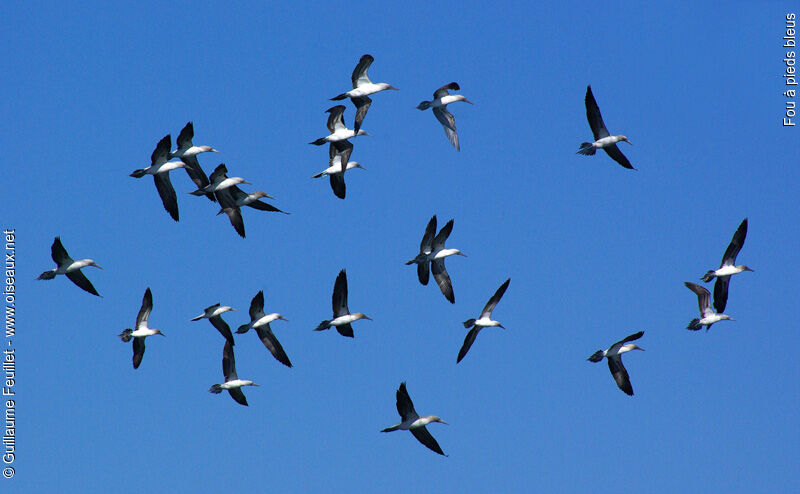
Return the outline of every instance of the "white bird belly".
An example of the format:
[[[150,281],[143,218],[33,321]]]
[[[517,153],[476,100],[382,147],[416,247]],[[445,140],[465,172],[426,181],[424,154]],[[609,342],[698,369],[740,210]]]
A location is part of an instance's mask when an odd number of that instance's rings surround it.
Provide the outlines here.
[[[331,326],[338,326],[350,323],[359,319],[355,315],[350,314],[338,317],[331,321]]]

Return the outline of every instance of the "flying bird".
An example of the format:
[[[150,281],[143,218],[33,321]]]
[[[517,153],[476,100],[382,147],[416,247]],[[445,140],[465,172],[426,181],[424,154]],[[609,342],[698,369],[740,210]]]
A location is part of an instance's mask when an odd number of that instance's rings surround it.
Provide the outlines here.
[[[449,141],[460,152],[459,140],[456,129],[454,116],[446,109],[448,104],[459,101],[463,101],[472,104],[472,102],[468,100],[462,95],[450,95],[448,90],[460,90],[459,86],[455,81],[438,88],[434,93],[432,101],[422,101],[417,107],[418,110],[426,110],[432,107],[434,114],[443,127]]]
[[[398,90],[396,88],[387,83],[373,83],[369,78],[367,72],[374,59],[371,55],[365,54],[360,59],[351,76],[353,89],[330,99],[333,100],[341,100],[349,97],[357,109],[353,130],[357,134],[359,130],[372,101],[368,96],[375,93],[385,90]]]
[[[500,286],[489,300],[483,309],[478,319],[469,319],[463,322],[464,328],[472,328],[466,336],[463,344],[458,354],[457,363],[461,361],[470,349],[480,331],[485,327],[498,327],[505,329],[500,322],[491,319],[492,312],[504,294],[510,283],[510,277]]]
[[[233,346],[230,342],[226,341],[223,351],[223,357],[222,361],[223,373],[225,380],[224,384],[215,384],[210,387],[209,392],[219,394],[224,389],[228,390],[231,397],[238,403],[245,406],[249,406],[241,388],[244,386],[259,386],[252,381],[239,379],[235,368],[235,360]]]
[[[435,415],[420,417],[417,413],[406,389],[406,383],[402,382],[396,393],[396,404],[398,412],[401,418],[401,422],[393,426],[381,430],[381,432],[389,432],[397,430],[409,430],[419,442],[431,450],[441,455],[446,456],[437,442],[427,429],[426,425],[433,422],[449,425],[439,417]]]
[[[608,360],[608,365],[611,373],[620,389],[627,394],[632,396],[634,394],[628,373],[621,360],[621,354],[633,350],[640,350],[644,351],[644,349],[628,342],[636,340],[642,337],[644,332],[639,332],[628,336],[622,340],[615,343],[607,350],[599,350],[587,359],[592,362],[600,362],[605,356]]]
[[[364,169],[358,162],[352,161],[346,161],[346,166],[343,170],[342,166],[343,160],[349,159],[353,145],[346,141],[341,141],[351,145],[343,151],[339,151],[333,142],[329,147],[329,167],[311,178],[318,178],[328,175],[331,187],[335,195],[341,199],[345,199],[346,193],[346,185],[344,179],[344,172],[353,168],[360,168]]]
[[[133,339],[133,366],[136,370],[141,363],[145,349],[145,341],[146,337],[157,334],[165,336],[159,329],[148,328],[148,322],[149,316],[153,306],[152,295],[149,286],[145,292],[140,310],[137,316],[135,330],[129,329],[125,329],[119,336],[123,342],[127,342]]]
[[[616,142],[624,141],[632,145],[625,135],[621,135],[611,136],[608,131],[603,121],[599,108],[591,90],[591,86],[587,86],[587,90],[585,98],[585,102],[587,118],[595,139],[594,143],[583,142],[577,153],[585,155],[594,155],[597,149],[604,149],[609,156],[623,167],[629,169],[635,169],[628,160],[618,148]]]
[[[168,134],[159,141],[151,156],[151,166],[145,169],[138,169],[132,172],[130,176],[136,178],[140,178],[148,174],[153,176],[154,182],[165,209],[175,221],[179,221],[179,214],[176,194],[169,177],[169,171],[179,168],[186,168],[187,164],[182,161],[170,161],[171,136]]]
[[[466,257],[466,255],[457,249],[445,249],[444,245],[453,228],[454,220],[452,219],[434,236],[437,223],[436,214],[430,219],[420,245],[420,252],[414,259],[407,261],[405,265],[417,264],[418,277],[421,284],[427,285],[429,278],[429,263],[435,279],[442,293],[451,303],[455,303],[454,293],[449,275],[445,267],[444,261],[447,256],[454,255],[460,255]]]
[[[38,276],[37,280],[49,280],[54,278],[59,274],[64,274],[76,285],[87,292],[96,296],[100,296],[86,276],[82,273],[81,268],[88,266],[92,266],[103,269],[91,259],[84,259],[76,261],[71,258],[63,246],[59,237],[55,237],[54,241],[51,247],[51,256],[58,266],[51,270],[44,272]]]
[[[288,367],[293,367],[283,348],[271,330],[270,323],[278,319],[287,321],[282,315],[277,313],[265,314],[263,310],[264,304],[264,298],[263,291],[259,291],[252,299],[249,311],[251,322],[241,326],[236,330],[237,334],[242,334],[248,332],[251,328],[255,330],[259,338],[265,346],[277,360]]]
[[[207,145],[199,146],[193,145],[192,140],[194,135],[193,122],[188,122],[181,131],[176,141],[177,149],[170,153],[170,158],[178,158],[186,164],[185,170],[191,179],[199,189],[203,188],[210,183],[208,178],[198,162],[197,155],[204,152],[217,152],[219,151]],[[205,195],[212,201],[214,201],[214,195],[210,193]]]
[[[356,136],[370,135],[362,129],[355,131],[347,128],[344,122],[343,114],[346,108],[344,105],[337,105],[326,110],[329,115],[327,122],[327,127],[330,132],[328,136],[323,137],[309,143],[320,146],[328,142],[334,143],[346,140]]]
[[[710,294],[707,289],[694,283],[689,282],[685,282],[685,286],[694,292],[698,298],[698,302],[701,318],[692,319],[686,329],[695,330],[699,330],[705,324],[706,330],[710,329],[711,325],[722,320],[734,320],[730,316],[723,314],[716,314],[711,307]]]
[[[222,306],[218,303],[204,309],[204,313],[191,319],[191,321],[196,321],[205,318],[209,319],[210,322],[231,345],[234,345],[234,340],[229,325],[222,319],[221,315],[228,311],[233,311],[237,310],[228,306]]]
[[[314,331],[320,331],[335,327],[342,336],[349,337],[354,337],[353,329],[350,323],[360,319],[372,320],[371,318],[362,313],[350,313],[347,300],[348,294],[346,272],[343,268],[338,275],[335,282],[332,298],[333,320],[323,320]]]
[[[241,208],[243,206],[247,206],[257,210],[277,212],[288,214],[281,210],[259,200],[264,197],[272,199],[272,197],[263,191],[259,191],[249,194],[241,190],[236,184],[216,190],[214,194],[221,207],[217,214],[226,213],[229,218],[231,224],[235,230],[242,238],[246,237]],[[224,164],[217,167],[212,174],[212,181],[216,180],[223,184],[227,178],[227,170]]]
[[[714,287],[714,307],[718,313],[724,312],[727,303],[728,295],[728,289],[731,276],[746,271],[754,271],[746,265],[735,265],[736,258],[744,243],[747,233],[748,221],[746,217],[739,226],[725,252],[719,269],[715,270],[709,270],[706,274],[702,276],[701,281],[708,282],[717,277]]]
[[[223,163],[216,167],[211,176],[210,177],[210,184],[189,193],[198,196],[204,195],[204,194],[217,192],[234,186],[240,184],[252,184],[240,177],[227,177],[227,166]]]

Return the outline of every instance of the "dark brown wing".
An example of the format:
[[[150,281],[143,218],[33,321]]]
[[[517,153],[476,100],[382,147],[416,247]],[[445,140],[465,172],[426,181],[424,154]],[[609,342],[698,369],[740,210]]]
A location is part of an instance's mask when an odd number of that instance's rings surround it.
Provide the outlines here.
[[[341,270],[336,279],[332,299],[332,305],[334,317],[338,317],[349,314],[348,304],[347,300],[348,292],[346,273],[346,270]]]
[[[280,343],[271,330],[269,323],[255,328],[259,338],[265,346],[277,360],[288,367],[293,367],[288,357]]]
[[[628,374],[619,356],[615,356],[607,358],[609,368],[619,388],[628,395],[634,395]]]
[[[612,144],[603,148],[610,157],[615,161],[622,166],[627,169],[635,169],[624,155],[619,149],[616,144]]]
[[[585,102],[587,118],[596,141],[610,135],[604,123],[597,103],[592,93],[591,86],[588,85],[585,97]]]
[[[82,272],[81,270],[75,270],[70,272],[66,273],[67,278],[69,278],[76,285],[89,293],[94,295],[99,296],[98,292],[96,290],[88,279]]]
[[[170,181],[169,172],[153,174],[154,182],[165,209],[175,221],[179,221],[179,213],[176,193]]]
[[[437,442],[430,433],[425,426],[417,428],[410,429],[411,432],[417,440],[431,450],[441,455],[446,456]]]

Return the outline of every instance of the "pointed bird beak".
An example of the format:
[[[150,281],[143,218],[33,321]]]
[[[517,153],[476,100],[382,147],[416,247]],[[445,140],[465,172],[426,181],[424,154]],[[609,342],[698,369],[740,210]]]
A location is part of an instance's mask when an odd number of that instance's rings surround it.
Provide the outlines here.
[[[389,86],[388,89],[393,90],[399,90],[398,88],[391,86]]]
[[[368,320],[371,320],[372,322],[373,319],[365,315],[364,314],[364,318]]]
[[[630,141],[626,139],[626,142],[631,145],[633,145]]]
[[[284,318],[286,317],[280,316],[279,315],[279,319],[286,321],[288,321],[288,319]]]
[[[498,328],[499,327],[503,329],[507,329],[501,324],[498,324]]]
[[[100,269],[104,269],[102,267],[96,264],[94,264],[94,266]]]
[[[441,423],[445,425],[451,425],[449,424],[443,420],[442,421],[440,418],[439,423]]]
[[[471,104],[475,104],[470,101],[466,99],[463,100],[463,101],[468,103]]]

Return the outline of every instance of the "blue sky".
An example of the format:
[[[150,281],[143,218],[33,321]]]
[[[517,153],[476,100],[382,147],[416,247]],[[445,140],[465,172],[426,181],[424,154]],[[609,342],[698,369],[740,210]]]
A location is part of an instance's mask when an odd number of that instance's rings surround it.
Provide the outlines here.
[[[216,491],[226,488],[283,492],[611,492],[619,481],[640,492],[785,492],[800,483],[797,294],[798,199],[797,128],[782,128],[785,14],[797,6],[777,2],[755,9],[748,2],[726,7],[680,2],[658,7],[622,3],[544,6],[472,3],[460,7],[411,1],[398,6],[373,2],[299,7],[184,3],[114,6],[89,1],[79,5],[17,4],[4,8],[2,91],[3,226],[17,231],[17,476],[3,485],[19,491]],[[198,157],[207,172],[225,161],[232,176],[244,176],[291,216],[244,210],[247,238],[242,240],[208,200],[187,194],[194,188],[183,170],[172,172],[182,219],[176,224],[163,209],[151,180],[127,176],[147,164],[157,140],[193,120],[196,144],[212,144],[221,153]],[[327,165],[327,149],[306,144],[324,134],[328,98],[350,89],[350,73],[364,52],[376,57],[369,76],[401,90],[376,94],[351,157],[367,169],[347,172],[347,200],[334,198],[326,179],[310,179]],[[252,333],[236,336],[238,375],[262,384],[245,390],[249,408],[206,390],[221,379],[222,338],[208,322],[188,320],[216,301],[240,310],[224,316],[233,328],[245,322],[250,299],[263,289],[267,307],[290,320],[271,325],[295,366],[289,370],[275,361]],[[736,319],[697,333],[683,329],[697,314],[696,297],[682,285],[717,265],[739,222],[749,217],[748,238],[738,260],[756,270],[733,278],[726,312]],[[456,222],[448,243],[469,256],[447,259],[457,304],[449,305],[434,284],[422,287],[409,265],[431,215]],[[621,147],[638,171],[623,170],[605,155],[576,156],[578,144],[591,138],[582,99],[590,83],[610,131],[627,135],[634,145]],[[378,433],[398,421],[393,394],[404,380],[419,413],[439,415],[450,424],[428,427],[449,457],[432,454],[406,432]],[[91,297],[65,279],[34,281],[39,272],[52,268],[50,245],[57,234],[74,258],[91,257],[105,269],[84,271],[104,298]],[[375,319],[354,323],[355,340],[311,330],[330,314],[333,279],[347,268],[350,307]],[[624,356],[636,396],[618,391],[605,365],[585,361],[594,351],[642,329],[645,350]],[[452,149],[434,115],[413,108],[450,80],[475,104],[453,104],[462,150]],[[131,369],[131,348],[116,335],[132,325],[147,286],[154,292],[151,324],[168,336],[149,340],[141,368]],[[460,365],[454,362],[466,332],[460,322],[475,315],[508,276],[512,284],[494,313],[508,330],[485,329]],[[355,111],[346,101],[349,125]]]

